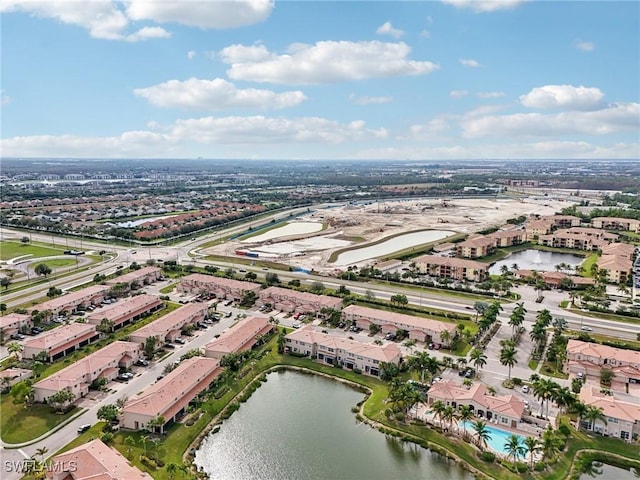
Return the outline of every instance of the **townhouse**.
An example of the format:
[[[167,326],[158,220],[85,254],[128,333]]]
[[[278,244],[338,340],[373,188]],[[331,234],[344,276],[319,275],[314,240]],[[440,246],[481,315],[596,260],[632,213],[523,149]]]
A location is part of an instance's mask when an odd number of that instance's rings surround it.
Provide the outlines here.
[[[595,280],[591,278],[569,275],[563,272],[540,272],[532,270],[521,269],[515,272],[515,277],[519,279],[532,279],[537,278],[542,280],[544,284],[551,288],[560,288],[567,278],[575,288],[583,288],[595,284]]]
[[[473,412],[475,416],[487,419],[487,421],[514,429],[518,429],[522,417],[525,411],[525,403],[513,395],[491,395],[486,385],[477,381],[469,388],[457,384],[450,380],[442,380],[433,384],[427,392],[427,404],[431,405],[436,401],[442,401],[445,405],[457,408],[466,404]]]
[[[98,305],[109,295],[110,287],[105,285],[94,285],[78,291],[68,293],[62,296],[42,303],[30,308],[30,312],[36,310],[42,312],[46,312],[52,316],[72,314],[77,310],[85,308],[91,305]]]
[[[628,442],[635,441],[639,438],[640,432],[640,404],[627,402],[610,395],[606,395],[600,392],[600,388],[595,388],[592,386],[586,385],[581,388],[579,398],[586,405],[601,409],[605,420],[597,419],[593,422],[585,419],[581,419],[581,426],[586,429],[606,436],[618,438]]]
[[[252,291],[257,295],[261,288],[261,284],[202,274],[190,274],[182,279],[178,287],[178,291],[193,294],[199,294],[206,293],[214,295],[217,298],[237,301],[241,300],[245,293]]]
[[[9,388],[19,382],[33,376],[33,371],[29,369],[17,368],[7,368],[7,369],[0,371],[0,390],[3,390]]]
[[[448,345],[457,333],[455,324],[430,319],[354,305],[350,305],[342,310],[342,316],[343,320],[353,322],[358,327],[364,330],[369,330],[371,324],[375,324],[379,326],[383,334],[393,333],[395,334],[398,329],[408,331],[409,338],[417,341],[430,343],[431,342]]]
[[[424,255],[414,259],[415,267],[420,273],[429,275],[440,278],[449,278],[460,281],[466,280],[480,282],[487,278],[489,265],[481,262],[456,258],[445,257],[429,255]]]
[[[158,297],[151,295],[144,294],[123,299],[114,304],[98,309],[86,316],[87,321],[92,324],[99,325],[104,319],[113,323],[113,328],[117,329],[135,322],[153,312],[162,308],[164,304]]]
[[[393,343],[382,346],[371,343],[365,343],[315,331],[313,325],[308,325],[285,336],[285,353],[304,355],[320,363],[342,367],[379,378],[381,371],[380,363],[392,363],[398,366],[402,358],[399,347]]]
[[[166,341],[172,341],[179,337],[182,329],[188,325],[194,325],[207,317],[208,313],[208,305],[205,303],[193,303],[187,304],[133,332],[129,337],[131,341],[139,344],[143,346],[148,338],[155,337],[158,344],[160,344]]]
[[[599,381],[601,370],[606,367],[613,372],[612,389],[619,389],[623,391],[629,389],[628,384],[640,384],[640,351],[628,350],[595,343],[585,342],[573,339],[569,339],[567,346],[567,355],[564,366],[565,373],[574,376],[578,375]]]
[[[263,305],[270,304],[274,309],[286,312],[307,313],[311,313],[315,315],[319,315],[323,309],[341,310],[342,306],[342,300],[341,298],[315,294],[277,287],[269,287],[259,292],[259,303]]]
[[[97,380],[103,378],[110,382],[116,377],[120,368],[129,368],[141,357],[141,348],[139,344],[131,342],[116,341],[72,364],[33,385],[36,402],[45,402],[47,398],[59,391],[66,390],[74,393],[76,399],[83,397],[87,394],[92,383]]]
[[[42,353],[46,354],[47,361],[51,362],[59,359],[99,339],[100,334],[96,329],[96,325],[85,323],[71,323],[43,333],[36,337],[25,340],[23,348],[23,358],[32,359]]]
[[[251,317],[243,320],[223,333],[217,338],[205,346],[205,356],[207,357],[220,359],[228,354],[237,353],[249,350],[254,346],[260,337],[271,332],[274,327],[267,318],[261,317]]]
[[[55,456],[50,459],[51,468],[46,469],[46,479],[51,480],[154,480],[151,476],[131,465],[127,459],[114,449],[110,448],[99,439],[94,439],[82,445]]]
[[[159,267],[147,266],[120,276],[115,277],[106,281],[105,284],[112,287],[119,284],[126,285],[126,290],[132,290],[155,282],[163,278],[162,271]]]
[[[640,220],[614,217],[597,217],[592,219],[591,220],[591,225],[595,228],[611,230],[618,230],[629,231],[637,233],[640,233]]]
[[[140,393],[130,398],[123,406],[120,425],[124,428],[135,430],[140,430],[144,429],[163,432],[166,425],[183,413],[188,404],[202,392],[208,389],[222,371],[219,360],[215,358],[193,357],[182,362],[166,376]],[[157,421],[161,416],[164,421],[162,425],[148,425],[151,420]]]
[[[31,316],[26,314],[10,313],[10,314],[0,317],[0,341],[5,341],[12,336],[24,329],[30,328],[33,326]]]
[[[496,248],[496,239],[481,235],[473,235],[464,241],[457,244],[456,247],[456,256],[463,258],[478,258],[486,256],[494,252]]]

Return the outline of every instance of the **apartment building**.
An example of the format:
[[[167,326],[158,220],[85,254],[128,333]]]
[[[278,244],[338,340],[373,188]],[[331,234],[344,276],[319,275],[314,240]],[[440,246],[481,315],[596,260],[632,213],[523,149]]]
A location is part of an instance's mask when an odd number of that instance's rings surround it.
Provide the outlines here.
[[[633,261],[629,258],[617,255],[602,255],[596,262],[599,271],[606,272],[606,280],[610,283],[625,283],[630,279],[632,275]]]
[[[553,215],[549,216],[543,217],[543,219],[551,222],[554,227],[560,228],[564,228],[579,227],[581,224],[581,218],[575,216],[569,215]]]
[[[634,245],[623,243],[618,242],[614,242],[604,246],[601,249],[601,253],[604,255],[615,255],[633,260],[636,248]]]
[[[379,326],[383,334],[394,333],[399,329],[406,330],[409,334],[409,338],[422,342],[431,342],[448,345],[456,333],[456,325],[452,323],[447,323],[435,320],[365,307],[354,305],[350,305],[342,310],[342,318],[346,321],[354,322],[358,327],[368,331],[371,324],[375,324]]]
[[[217,338],[205,346],[205,356],[207,357],[220,359],[228,354],[241,352],[249,350],[254,346],[259,337],[267,334],[272,331],[274,327],[267,318],[261,317],[251,317],[242,320],[237,324],[224,332]]]
[[[47,357],[47,361],[55,361],[72,353],[76,350],[98,340],[101,334],[96,331],[96,326],[88,323],[70,323],[45,332],[36,337],[25,340],[23,348],[23,357],[29,359],[34,358],[41,353],[45,353]]]
[[[429,255],[424,255],[414,259],[415,267],[420,273],[439,278],[449,278],[460,281],[470,281],[481,282],[487,278],[489,265],[481,262],[456,258],[445,257]]]
[[[103,307],[98,309],[86,316],[87,321],[91,324],[98,325],[104,320],[113,322],[114,330],[135,322],[148,315],[162,308],[164,304],[159,298],[153,295],[143,294],[123,299],[114,304]]]
[[[610,437],[618,438],[628,442],[635,441],[639,438],[640,432],[640,403],[633,403],[627,402],[612,396],[601,393],[599,388],[595,388],[589,385],[584,385],[581,390],[579,397],[582,402],[586,405],[601,409],[606,421],[598,419],[593,422],[585,419],[581,419],[581,426],[586,429]]]
[[[308,325],[289,334],[285,338],[285,353],[294,353],[308,356],[318,362],[335,366],[339,365],[347,369],[359,371],[369,376],[380,377],[380,364],[384,362],[399,365],[401,358],[400,348],[395,343],[390,343],[384,346],[360,342],[315,331],[313,325]]]
[[[520,244],[525,241],[526,233],[525,231],[516,229],[510,230],[501,230],[487,235],[488,238],[494,239],[497,247],[502,248]]]
[[[456,256],[463,258],[480,258],[488,255],[494,252],[496,248],[496,240],[493,238],[481,235],[473,235],[464,241],[457,244],[456,247]]]
[[[320,295],[272,286],[260,291],[259,296],[259,303],[263,305],[270,304],[274,309],[287,312],[311,313],[315,315],[320,315],[322,309],[327,309],[340,310],[342,307],[342,299],[337,297],[332,297],[324,295]]]
[[[126,274],[109,279],[105,283],[106,285],[113,286],[120,284],[127,285],[128,289],[135,289],[155,282],[163,278],[162,270],[159,267],[147,266],[130,272]]]
[[[525,225],[525,237],[527,241],[533,241],[537,240],[541,236],[550,234],[552,230],[553,226],[553,222],[549,220],[540,219],[538,220],[528,220]]]
[[[162,432],[167,424],[175,420],[179,415],[183,413],[188,404],[199,394],[210,387],[212,383],[223,370],[218,359],[202,357],[194,357],[185,360],[166,376],[140,393],[130,398],[123,407],[121,418],[121,427],[133,430],[147,429]],[[165,424],[153,427],[148,425],[150,421],[159,417],[163,417]]]
[[[251,291],[257,295],[261,288],[260,284],[201,274],[192,274],[183,278],[178,286],[178,291],[193,294],[209,293],[215,295],[216,298],[237,301],[241,300],[245,293]]]
[[[486,385],[479,382],[474,383],[468,388],[457,384],[450,380],[442,380],[433,384],[427,393],[427,402],[430,406],[436,401],[442,401],[445,405],[457,408],[463,405],[469,406],[474,415],[485,419],[491,423],[508,427],[514,429],[518,429],[525,410],[524,402],[513,395],[491,395]]]
[[[55,456],[50,459],[53,468],[46,469],[46,479],[51,480],[154,480],[151,476],[131,465],[127,459],[114,449],[110,448],[99,439],[94,439],[82,445]]]
[[[616,230],[631,231],[636,233],[640,233],[640,220],[614,217],[596,217],[591,220],[591,224],[594,228],[610,230]]]
[[[73,313],[79,308],[85,308],[91,305],[98,305],[103,301],[110,291],[110,287],[105,285],[94,285],[78,291],[68,293],[60,297],[49,300],[30,308],[30,312],[36,310],[42,312],[47,312],[52,316],[65,315]]]
[[[130,341],[143,345],[149,337],[155,337],[160,344],[166,341],[172,341],[179,337],[182,329],[188,325],[194,325],[207,317],[208,313],[208,305],[205,303],[193,303],[187,304],[133,332],[129,335]]]
[[[120,368],[129,368],[141,357],[141,345],[131,342],[116,341],[70,365],[48,377],[34,384],[35,402],[43,402],[52,395],[61,390],[68,390],[75,394],[76,399],[86,395],[92,382],[101,378],[112,380],[116,377]]]
[[[31,328],[33,325],[31,320],[31,316],[26,314],[11,313],[0,317],[0,329],[2,332],[2,340],[5,341],[13,335],[17,334],[23,328]]]

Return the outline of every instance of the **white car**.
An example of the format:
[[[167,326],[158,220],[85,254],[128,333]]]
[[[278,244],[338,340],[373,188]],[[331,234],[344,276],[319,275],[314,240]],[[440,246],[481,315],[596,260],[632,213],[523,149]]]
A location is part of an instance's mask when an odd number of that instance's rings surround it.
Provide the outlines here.
[[[594,330],[591,327],[587,326],[582,326],[581,329],[583,331],[590,332]]]

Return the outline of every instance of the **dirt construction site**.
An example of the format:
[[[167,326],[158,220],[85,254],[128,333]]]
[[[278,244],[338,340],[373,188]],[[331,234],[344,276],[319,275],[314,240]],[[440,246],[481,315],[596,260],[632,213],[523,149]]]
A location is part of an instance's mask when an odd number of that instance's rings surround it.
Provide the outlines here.
[[[323,224],[325,228],[317,233],[282,236],[263,242],[252,242],[248,239],[227,242],[201,252],[206,254],[232,256],[239,250],[256,252],[259,257],[320,272],[330,272],[337,266],[328,261],[334,251],[352,247],[357,248],[373,242],[378,242],[388,237],[423,230],[433,230],[469,234],[492,227],[499,227],[509,219],[524,215],[551,215],[570,205],[567,201],[550,199],[543,197],[521,199],[493,198],[417,199],[362,202],[314,210],[289,223],[304,222],[315,222]],[[359,266],[372,263],[373,258],[365,262],[360,262]]]

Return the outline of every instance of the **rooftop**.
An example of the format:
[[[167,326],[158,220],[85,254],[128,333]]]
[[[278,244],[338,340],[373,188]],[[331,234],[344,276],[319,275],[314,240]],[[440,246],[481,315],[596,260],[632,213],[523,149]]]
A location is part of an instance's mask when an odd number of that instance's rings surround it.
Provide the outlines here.
[[[605,416],[624,420],[633,423],[640,422],[640,405],[630,403],[617,399],[613,396],[608,396],[603,394],[597,389],[592,386],[584,385],[580,392],[580,400],[587,405],[602,409]]]
[[[236,280],[227,278],[195,273],[183,277],[182,282],[196,282],[202,284],[224,286],[230,288],[244,290],[252,290],[260,287],[260,284],[256,283]]]
[[[92,312],[86,317],[88,321],[99,322],[103,319],[114,321],[130,313],[143,308],[146,307],[161,303],[158,297],[152,295],[144,294],[142,295],[138,295],[124,299],[112,305],[110,305]]]
[[[575,355],[580,354],[580,355],[606,359],[615,359],[617,363],[623,362],[640,366],[640,351],[628,350],[595,343],[581,341],[573,339],[569,339],[567,346],[567,353]]]
[[[191,303],[185,305],[150,323],[143,327],[132,332],[131,336],[140,337],[165,336],[169,332],[177,328],[182,325],[184,321],[200,314],[205,314],[208,310],[208,305],[205,303]]]
[[[271,296],[275,296],[292,298],[301,303],[306,303],[313,304],[318,303],[321,305],[332,308],[339,307],[342,303],[342,299],[337,297],[332,297],[324,295],[318,295],[306,292],[301,292],[294,290],[271,286],[260,292],[260,297],[263,298]]]
[[[53,310],[64,307],[71,304],[80,303],[91,297],[107,293],[110,289],[110,287],[105,285],[94,285],[78,291],[72,292],[57,298],[52,299],[37,305],[30,310],[37,310],[41,311],[48,310]]]
[[[219,352],[233,353],[241,350],[243,346],[255,339],[257,336],[262,335],[270,331],[273,327],[267,318],[261,317],[251,317],[241,321],[233,327],[225,331],[222,335],[205,346],[205,351],[212,350]]]
[[[88,333],[96,331],[96,326],[88,323],[74,323],[67,324],[43,333],[35,338],[30,338],[24,342],[24,347],[45,350],[49,350],[69,342],[74,339],[80,338]]]
[[[114,285],[120,283],[129,283],[143,278],[149,275],[158,275],[162,272],[158,267],[148,266],[130,272],[124,275],[118,276],[108,280],[105,283],[108,285]]]
[[[456,329],[456,325],[452,323],[447,323],[431,319],[392,312],[354,305],[351,305],[343,309],[343,313],[354,315],[358,315],[367,318],[374,318],[379,320],[408,325],[411,327],[421,329],[428,329],[434,332],[440,332],[447,330],[453,333]]]

